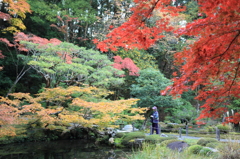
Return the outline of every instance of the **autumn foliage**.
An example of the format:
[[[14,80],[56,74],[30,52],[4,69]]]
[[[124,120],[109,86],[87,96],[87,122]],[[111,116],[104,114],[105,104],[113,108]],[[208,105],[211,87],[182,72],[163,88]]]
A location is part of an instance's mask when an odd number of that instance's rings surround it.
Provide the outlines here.
[[[26,1],[27,0],[4,0],[0,3],[2,3],[1,6],[3,5],[5,7],[1,7],[5,9],[5,12],[1,12],[0,10],[0,19],[8,22],[10,24],[3,29],[2,28],[2,32],[6,33],[7,32],[15,33],[20,31],[26,29],[25,25],[24,25],[22,20],[26,18],[26,13],[31,13],[30,6]]]
[[[175,54],[175,64],[181,67],[181,74],[172,80],[175,82],[171,88],[171,94],[178,94],[191,89],[193,90],[198,89],[198,95],[196,99],[205,101],[205,104],[201,106],[203,109],[198,119],[211,117],[216,118],[221,117],[227,110],[227,106],[232,97],[240,98],[240,62],[239,60],[240,56],[239,52],[240,46],[240,28],[239,24],[240,12],[240,4],[238,0],[218,1],[214,0],[206,1],[200,0],[198,2],[200,6],[200,11],[206,15],[206,19],[200,19],[189,24],[184,28],[177,31],[178,34],[182,35],[195,36],[198,40],[188,48],[181,52]],[[228,121],[238,123],[240,120],[239,114],[237,112],[234,116],[229,118]]]
[[[207,18],[197,20],[180,29],[175,30],[176,34],[195,38],[195,43],[187,47],[181,52],[175,54],[175,65],[180,67],[180,74],[174,73],[175,78],[173,78],[174,84],[162,92],[162,96],[168,92],[173,95],[178,95],[191,89],[194,90],[198,90],[198,95],[195,99],[202,100],[206,103],[201,106],[202,111],[198,119],[207,118],[220,118],[228,109],[228,104],[232,97],[240,98],[240,60],[239,48],[240,46],[240,27],[239,23],[240,15],[240,4],[238,0],[230,0],[226,1],[220,0],[198,0],[200,14]],[[94,41],[102,51],[115,50],[119,47],[123,47],[129,49],[136,48],[143,49],[147,49],[159,39],[163,37],[162,32],[174,31],[169,25],[169,22],[167,18],[162,18],[156,22],[156,25],[151,27],[147,26],[146,20],[153,16],[155,11],[157,10],[167,15],[175,16],[180,9],[169,5],[173,2],[170,0],[135,0],[135,5],[132,9],[133,13],[129,20],[119,27],[112,30],[112,32],[107,35],[106,40],[100,42],[97,40]],[[238,123],[240,120],[239,112],[227,119],[230,122]]]
[[[109,49],[114,51],[121,47],[128,49],[132,49],[137,48],[142,49],[146,49],[153,45],[157,40],[165,36],[161,34],[165,31],[172,31],[173,29],[169,24],[168,17],[162,18],[157,20],[155,26],[149,26],[147,22],[150,18],[154,16],[154,12],[158,10],[159,11],[165,13],[165,15],[176,15],[178,11],[182,11],[182,9],[171,6],[172,0],[134,0],[135,6],[130,9],[133,13],[127,22],[123,23],[121,26],[114,29],[110,33],[106,35],[106,39],[102,41],[94,40],[94,43],[96,43],[98,48],[102,51],[108,51]]]
[[[98,126],[99,131],[100,130],[108,126],[109,128],[111,126],[116,127],[115,122],[120,121],[125,121],[127,122],[142,119],[144,118],[140,114],[144,112],[145,109],[141,108],[135,108],[131,106],[135,105],[138,99],[132,99],[115,101],[101,100],[111,92],[103,89],[99,89],[95,87],[88,87],[90,86],[82,87],[73,86],[65,89],[60,87],[50,89],[46,89],[41,93],[33,97],[26,93],[14,93],[10,94],[10,99],[1,97],[0,102],[1,108],[0,119],[0,123],[5,129],[0,128],[0,130],[5,132],[4,134],[7,135],[7,134],[4,130],[8,131],[9,136],[15,134],[13,126],[7,129],[8,125],[15,124],[26,124],[34,120],[34,121],[38,120],[42,123],[41,128],[50,130],[61,129],[63,133],[69,131],[72,124],[74,124],[80,127],[90,127]],[[130,112],[127,114],[123,113],[126,111]],[[131,115],[129,114],[131,111]]]
[[[123,59],[119,56],[114,56],[113,59],[114,57],[114,62],[113,67],[120,70],[127,69],[129,71],[129,75],[134,76],[139,76],[138,71],[139,73],[139,69],[130,58],[125,58]],[[122,75],[120,76],[124,76],[126,75]]]

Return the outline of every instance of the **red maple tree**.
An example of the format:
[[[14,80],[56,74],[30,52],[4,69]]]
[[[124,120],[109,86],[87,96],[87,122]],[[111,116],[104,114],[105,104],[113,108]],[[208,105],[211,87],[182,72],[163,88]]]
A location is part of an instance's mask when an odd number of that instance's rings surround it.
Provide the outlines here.
[[[146,21],[151,18],[156,10],[163,12],[167,15],[167,14],[176,15],[177,11],[181,11],[182,9],[175,7],[171,6],[172,0],[134,0],[135,6],[130,9],[133,13],[129,20],[121,25],[121,26],[114,29],[110,33],[106,35],[107,39],[101,42],[95,39],[93,41],[101,51],[108,51],[109,49],[115,51],[118,47],[122,47],[128,49],[138,48],[141,49],[146,49],[153,45],[160,38],[165,37],[161,33],[164,31],[170,31],[174,29],[172,27],[168,26],[169,22],[168,18],[162,18],[156,21],[156,26],[149,26]]]
[[[174,84],[162,92],[163,94],[167,92],[173,95],[178,95],[185,91],[199,89],[196,99],[205,101],[205,104],[201,106],[203,109],[198,119],[211,117],[216,118],[220,117],[227,111],[229,102],[232,97],[240,98],[240,55],[239,51],[240,43],[240,4],[238,0],[207,0],[197,0],[200,7],[200,12],[206,16],[206,18],[197,20],[189,24],[184,28],[182,28],[174,32],[180,35],[185,35],[197,38],[195,43],[186,48],[181,52],[175,54],[175,65],[180,66],[180,74],[173,78]],[[172,31],[172,27],[167,27],[168,19],[160,19],[154,27],[148,27],[145,22],[149,18],[153,15],[154,10],[158,9],[172,16],[181,9],[171,6],[172,0],[135,0],[136,5],[132,9],[133,13],[128,22],[119,27],[114,29],[111,33],[107,35],[107,39],[101,42],[96,40],[94,41],[102,51],[107,51],[108,49],[115,50],[119,47],[122,47],[130,49],[136,47],[141,49],[145,49],[154,44],[155,41],[162,37],[161,32],[164,31]],[[227,121],[237,123],[240,121],[240,114],[236,112],[236,114],[228,118]]]
[[[123,59],[119,56],[114,56],[113,59],[114,57],[114,62],[113,67],[120,70],[127,69],[129,71],[129,75],[134,76],[139,76],[138,71],[139,73],[139,69],[130,58],[125,58]],[[121,75],[122,77],[126,75]]]
[[[189,24],[184,28],[177,31],[180,35],[194,36],[198,38],[196,42],[187,49],[175,54],[175,64],[181,66],[181,74],[173,79],[174,84],[166,89],[171,89],[170,93],[175,95],[183,92],[184,91],[199,89],[196,99],[205,101],[205,104],[201,106],[203,109],[198,119],[206,118],[210,117],[217,118],[221,117],[227,110],[227,106],[232,97],[240,98],[240,56],[239,52],[240,46],[240,25],[239,27],[240,19],[240,4],[238,0],[230,0],[226,1],[218,0],[211,0],[207,1],[199,0],[198,2],[200,6],[200,11],[206,15],[206,19],[200,19]],[[227,121],[237,123],[240,121],[240,116],[237,112],[234,116],[227,118]]]

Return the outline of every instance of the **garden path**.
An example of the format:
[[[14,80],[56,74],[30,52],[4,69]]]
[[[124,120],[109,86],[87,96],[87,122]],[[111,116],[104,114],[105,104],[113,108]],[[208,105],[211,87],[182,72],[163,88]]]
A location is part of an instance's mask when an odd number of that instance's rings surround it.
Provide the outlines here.
[[[182,134],[181,138],[178,137],[180,136],[178,135],[172,135],[170,136],[175,136],[179,138],[179,139],[183,139],[181,140],[188,139],[200,139],[201,137],[187,136],[183,136]],[[221,142],[227,142],[231,141],[232,142],[236,142],[240,143],[240,140],[234,140],[224,139],[220,139]]]

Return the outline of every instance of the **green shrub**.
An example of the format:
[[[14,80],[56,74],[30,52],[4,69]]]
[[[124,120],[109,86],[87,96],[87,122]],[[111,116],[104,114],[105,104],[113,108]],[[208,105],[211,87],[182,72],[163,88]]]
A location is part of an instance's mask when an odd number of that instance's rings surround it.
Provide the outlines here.
[[[219,124],[218,126],[217,124],[217,128],[221,131],[220,132],[224,133],[228,133],[230,130],[231,129],[230,126],[226,125]]]
[[[159,123],[161,127],[162,128],[166,128],[167,126],[167,124],[163,122],[159,122]]]
[[[202,138],[198,140],[197,144],[203,146],[205,146],[209,143],[213,142],[217,142],[217,140],[212,138]]]
[[[109,137],[110,136],[106,135],[104,136],[103,136],[99,138],[96,139],[96,143],[101,144],[107,144],[105,145],[109,144]],[[115,139],[114,140],[115,142]]]
[[[206,146],[206,147],[215,148],[220,144],[217,142],[209,142],[211,143],[207,143]]]
[[[215,128],[211,126],[208,126],[204,128],[208,131],[207,132],[211,133],[215,132]]]
[[[220,143],[214,148],[217,149],[219,151],[224,151],[225,147],[226,147],[226,143]]]
[[[25,142],[27,140],[27,136],[25,135],[20,135],[13,137],[13,141],[19,143]]]
[[[240,144],[239,142],[235,142],[232,141],[225,143],[218,146],[217,147],[218,150],[220,155],[218,159],[239,159],[240,157]]]
[[[192,145],[196,145],[197,144],[197,140],[195,139],[189,139],[185,138],[184,141],[185,142],[189,145],[191,146]]]
[[[0,144],[9,144],[14,142],[8,138],[10,137],[4,136],[6,137],[1,137],[0,140]]]
[[[173,137],[175,136],[171,137],[161,137],[159,140],[160,143],[166,140],[178,139],[176,138],[178,137]]]
[[[121,133],[116,133],[115,137],[117,138],[121,138],[127,134],[123,132],[119,132]]]
[[[169,129],[175,128],[174,127],[174,125],[172,124],[167,124],[166,128]]]
[[[150,135],[145,137],[145,142],[151,143],[155,143],[160,142],[160,140],[164,137],[160,137],[160,135]]]
[[[212,155],[213,153],[213,151],[208,148],[203,147],[200,151],[199,154],[199,155],[208,156]]]
[[[47,138],[44,137],[46,137],[43,129],[35,129],[31,130],[28,130],[27,134],[29,142],[30,141],[43,141]]]
[[[173,125],[173,128],[177,129],[181,128],[185,128],[186,127],[185,124],[177,124]]]
[[[199,132],[201,134],[208,134],[208,131],[205,129],[200,129]]]
[[[193,130],[188,130],[188,134],[195,134],[199,133],[199,131]],[[182,129],[182,134],[186,134],[186,129]]]
[[[145,133],[141,132],[129,132],[131,133],[127,133],[124,137],[123,135],[122,144],[124,145],[128,144],[129,141],[137,138],[145,138],[145,136],[146,138]]]
[[[191,154],[199,154],[201,150],[203,147],[204,146],[198,145],[193,145],[188,148],[188,152]]]
[[[114,138],[114,140],[115,146],[120,148],[124,147],[122,144],[122,138]]]
[[[240,135],[240,132],[229,132],[229,134],[234,135]]]

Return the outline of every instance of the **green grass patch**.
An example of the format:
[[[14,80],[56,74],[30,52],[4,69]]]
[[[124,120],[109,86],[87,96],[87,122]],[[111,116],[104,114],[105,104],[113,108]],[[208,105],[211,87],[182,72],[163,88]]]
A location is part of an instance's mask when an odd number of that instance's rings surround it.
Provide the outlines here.
[[[217,142],[217,140],[212,138],[202,138],[198,140],[197,143],[198,145],[205,146],[209,143],[213,142]]]
[[[130,132],[128,133],[123,136],[122,143],[124,145],[128,144],[128,142],[138,138],[145,138],[146,137],[145,133],[141,132]]]
[[[154,145],[148,144],[144,144],[142,149],[140,150],[142,151],[137,151],[132,153],[132,154],[126,157],[129,159],[204,159],[213,159],[213,157],[211,156],[204,156],[196,154],[191,154],[186,151],[184,151],[180,153],[178,151],[174,151],[169,149],[165,147],[161,147],[159,144],[152,146]]]

